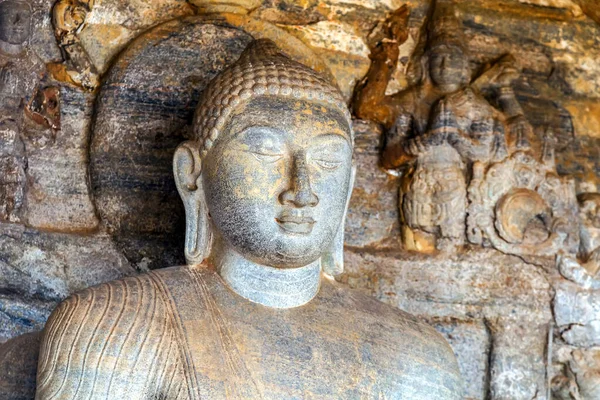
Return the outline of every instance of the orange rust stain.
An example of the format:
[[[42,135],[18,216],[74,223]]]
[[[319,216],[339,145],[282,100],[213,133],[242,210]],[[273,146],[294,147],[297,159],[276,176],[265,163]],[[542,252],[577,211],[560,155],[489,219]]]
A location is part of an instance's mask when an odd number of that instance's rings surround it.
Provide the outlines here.
[[[584,135],[594,137],[600,137],[600,103],[596,101],[575,101],[577,100],[562,104],[568,110],[572,117],[575,129],[575,133],[578,137]]]
[[[61,63],[48,63],[46,66],[48,71],[52,77],[56,80],[61,82],[65,82],[79,87],[82,87],[80,83],[78,83],[72,79],[65,65]]]

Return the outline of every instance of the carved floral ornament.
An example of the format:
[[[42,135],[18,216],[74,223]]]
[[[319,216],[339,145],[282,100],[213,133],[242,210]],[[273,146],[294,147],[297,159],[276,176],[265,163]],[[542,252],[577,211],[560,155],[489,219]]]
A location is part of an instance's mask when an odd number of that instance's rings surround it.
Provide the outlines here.
[[[572,179],[559,177],[552,168],[537,162],[529,153],[517,152],[505,160],[492,166],[486,171],[483,165],[476,163],[473,167],[473,176],[469,188],[469,201],[467,224],[468,239],[472,243],[481,245],[487,243],[503,252],[516,255],[551,256],[562,250],[576,254],[579,241],[577,226],[572,223],[576,206],[574,183]]]

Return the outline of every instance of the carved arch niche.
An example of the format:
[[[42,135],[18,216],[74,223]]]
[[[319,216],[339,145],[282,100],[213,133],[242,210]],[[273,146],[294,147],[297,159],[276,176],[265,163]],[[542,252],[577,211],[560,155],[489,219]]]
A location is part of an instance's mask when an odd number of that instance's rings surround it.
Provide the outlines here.
[[[183,249],[185,226],[183,207],[176,190],[172,174],[172,157],[176,146],[189,135],[194,111],[203,88],[221,70],[236,60],[253,38],[266,37],[273,39],[285,50],[293,50],[291,56],[327,74],[324,64],[305,45],[271,25],[238,16],[214,16],[208,17],[196,16],[166,22],[137,37],[116,59],[104,77],[96,98],[89,150],[89,168],[91,189],[98,214],[103,224],[127,258],[141,270],[185,264]]]

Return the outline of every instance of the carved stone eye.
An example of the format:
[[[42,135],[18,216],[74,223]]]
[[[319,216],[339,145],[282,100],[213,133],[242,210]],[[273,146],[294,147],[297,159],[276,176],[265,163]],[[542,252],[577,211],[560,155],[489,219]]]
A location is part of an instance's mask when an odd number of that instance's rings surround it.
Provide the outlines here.
[[[338,168],[339,168],[342,163],[341,161],[333,160],[320,159],[316,159],[315,162],[318,166],[324,169],[329,170],[334,170]]]
[[[271,153],[252,152],[252,155],[258,160],[262,162],[271,163],[273,163],[279,161],[283,156],[282,154],[272,153]]]

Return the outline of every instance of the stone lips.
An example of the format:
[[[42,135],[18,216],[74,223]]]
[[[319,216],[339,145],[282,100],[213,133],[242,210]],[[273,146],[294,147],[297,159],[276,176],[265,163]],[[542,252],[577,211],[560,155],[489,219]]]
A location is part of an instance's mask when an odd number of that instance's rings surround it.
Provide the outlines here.
[[[216,139],[231,113],[236,107],[254,97],[270,95],[312,100],[332,105],[342,112],[351,127],[351,117],[348,109],[339,90],[311,69],[287,57],[271,40],[261,39],[255,41],[246,49],[237,62],[211,81],[207,87],[196,111],[194,119],[194,135],[200,141],[201,156],[204,157]]]

